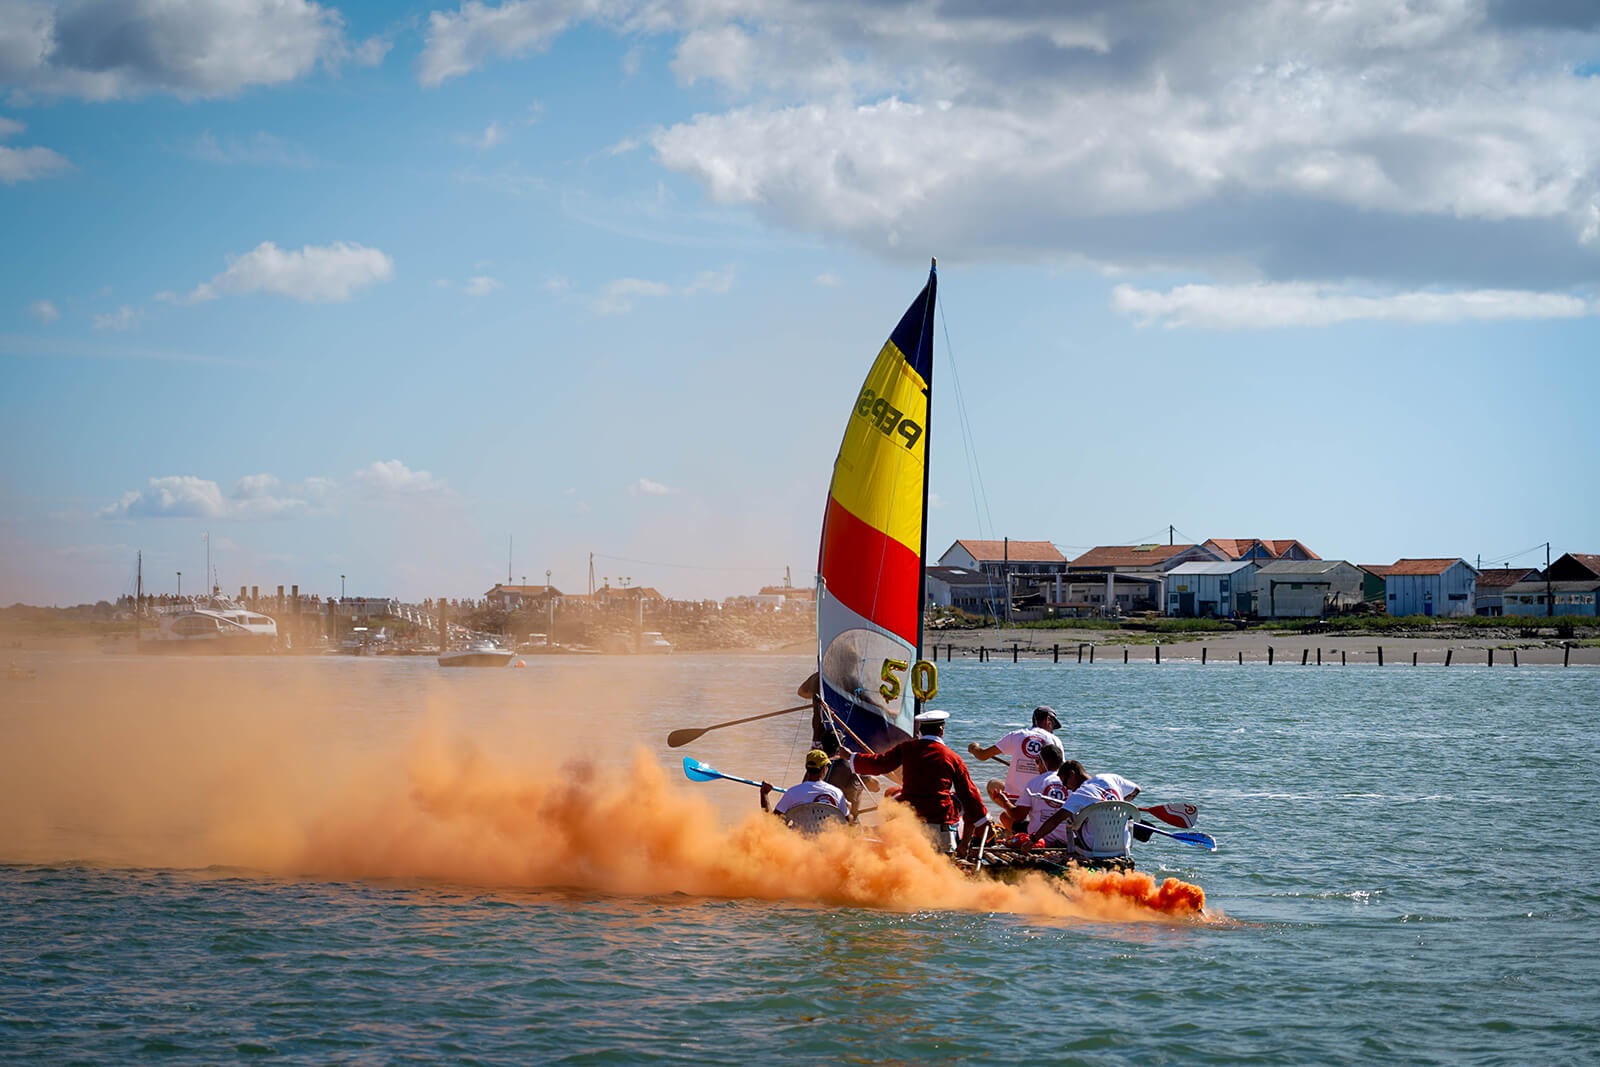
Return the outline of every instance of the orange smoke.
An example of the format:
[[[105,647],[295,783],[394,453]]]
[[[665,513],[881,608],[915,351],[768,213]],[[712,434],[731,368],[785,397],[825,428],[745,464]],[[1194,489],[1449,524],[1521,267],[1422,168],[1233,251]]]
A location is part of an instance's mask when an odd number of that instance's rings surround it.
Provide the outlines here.
[[[661,736],[660,720],[698,721],[662,702],[675,698],[695,710],[729,698],[660,685],[653,665],[537,663],[526,669],[449,680],[411,668],[359,663],[183,663],[104,659],[45,666],[37,685],[7,691],[0,740],[0,862],[45,863],[84,861],[151,867],[237,866],[280,874],[333,878],[401,878],[498,887],[569,887],[629,895],[684,894],[910,910],[943,909],[1121,921],[1201,917],[1204,892],[1171,878],[1158,887],[1147,874],[1081,874],[1068,881],[1030,873],[1014,884],[967,877],[933,849],[909,814],[887,804],[881,826],[805,839],[757,810],[754,790],[729,783],[689,784],[642,747],[628,757],[611,738]],[[744,771],[781,778],[782,754],[809,725],[775,720],[735,748],[731,730],[713,758]]]

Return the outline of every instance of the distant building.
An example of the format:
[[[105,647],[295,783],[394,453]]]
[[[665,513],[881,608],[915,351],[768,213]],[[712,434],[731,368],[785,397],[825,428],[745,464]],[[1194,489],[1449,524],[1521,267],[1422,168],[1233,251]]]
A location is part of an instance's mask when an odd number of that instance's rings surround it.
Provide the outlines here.
[[[1050,541],[992,540],[961,539],[954,542],[939,559],[938,565],[982,571],[1003,584],[1006,574],[1021,576],[1063,573],[1067,567],[1067,559]]]
[[[329,601],[330,614],[345,617],[382,617],[397,615],[400,606],[397,599],[386,597],[346,597]]]
[[[1319,618],[1331,613],[1355,607],[1363,602],[1366,571],[1345,561],[1279,559],[1262,564],[1256,575],[1256,614],[1263,618]]]
[[[1462,558],[1414,558],[1399,560],[1389,567],[1385,580],[1388,613],[1393,616],[1418,615],[1437,617],[1473,615],[1476,571]]]
[[[1275,559],[1300,560],[1316,560],[1321,558],[1298,540],[1271,540],[1252,538],[1248,539],[1208,539],[1202,546],[1217,553],[1222,559],[1263,561]]]
[[[931,566],[926,569],[925,591],[929,606],[952,607],[975,615],[998,614],[997,606],[1003,607],[1005,592],[1004,585],[980,570],[950,566]]]
[[[1537,568],[1518,567],[1482,569],[1478,571],[1474,599],[1475,615],[1497,617],[1508,614],[1503,608],[1503,595],[1509,586],[1539,575]]]
[[[1581,553],[1566,553],[1550,564],[1549,577],[1554,581],[1584,581],[1594,578],[1600,578],[1600,555]]]
[[[1250,560],[1217,561],[1181,563],[1165,574],[1166,614],[1173,617],[1211,617],[1228,618],[1237,610],[1243,615],[1251,609],[1240,604],[1239,598],[1244,597],[1247,603],[1253,599],[1257,564]]]
[[[1122,612],[1160,610],[1164,602],[1163,576],[1172,569],[1187,562],[1224,562],[1223,557],[1215,550],[1192,544],[1178,545],[1143,544],[1134,546],[1096,546],[1070,562],[1056,600],[1093,606],[1103,614]]]
[[[1593,577],[1587,580],[1563,581],[1536,579],[1519,582],[1505,588],[1503,595],[1504,615],[1543,616],[1571,616],[1596,617],[1600,612],[1600,577]]]
[[[503,585],[498,583],[482,597],[489,607],[507,611],[514,611],[529,607],[544,607],[553,598],[562,598],[561,592],[551,585]]]
[[[1363,585],[1363,601],[1386,610],[1386,585],[1385,578],[1392,565],[1368,564],[1356,565],[1364,572]]]

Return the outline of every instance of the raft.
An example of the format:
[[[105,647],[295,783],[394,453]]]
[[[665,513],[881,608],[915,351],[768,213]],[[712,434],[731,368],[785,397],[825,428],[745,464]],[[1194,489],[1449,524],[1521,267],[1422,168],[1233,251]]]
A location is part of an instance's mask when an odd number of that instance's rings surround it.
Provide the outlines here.
[[[1006,881],[1015,881],[1030,872],[1056,877],[1066,877],[1076,870],[1131,872],[1137,868],[1131,855],[1092,858],[1077,855],[1064,848],[1043,848],[1020,850],[1001,845],[985,848],[981,863],[974,858],[958,859],[956,864],[970,874]]]

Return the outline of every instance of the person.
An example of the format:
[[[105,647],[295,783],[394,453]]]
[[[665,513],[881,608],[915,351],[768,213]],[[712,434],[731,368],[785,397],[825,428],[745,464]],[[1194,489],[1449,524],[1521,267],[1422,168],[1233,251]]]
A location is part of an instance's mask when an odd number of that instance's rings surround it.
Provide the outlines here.
[[[1128,800],[1140,791],[1139,786],[1128,778],[1112,774],[1101,774],[1091,777],[1078,760],[1066,760],[1059,774],[1068,792],[1058,810],[1043,821],[1035,833],[1030,829],[1029,836],[1034,845],[1046,840],[1061,840],[1060,835],[1052,833],[1074,814],[1090,804],[1105,801]],[[1084,846],[1093,847],[1094,841],[1083,841]]]
[[[991,759],[1002,753],[1010,757],[1010,764],[1003,784],[997,780],[991,780],[987,787],[990,798],[1003,809],[1002,823],[1012,829],[1019,829],[1022,824],[1014,814],[1014,808],[1022,802],[1024,785],[1045,770],[1039,759],[1041,751],[1048,746],[1061,747],[1054,734],[1061,722],[1051,706],[1041,705],[1034,709],[1031,726],[1008,733],[991,746],[981,747],[974,743],[969,744],[969,752],[979,760]]]
[[[1041,832],[1043,826],[1061,803],[1065,801],[1069,792],[1059,774],[1064,762],[1064,754],[1058,746],[1050,745],[1041,750],[1040,761],[1044,770],[1025,784],[1017,805],[1012,810],[1019,838],[1018,843],[1024,847],[1034,847],[1036,834],[1038,843],[1064,847],[1070,844],[1070,832],[1058,824],[1047,833]]]
[[[827,803],[839,808],[842,814],[848,817],[851,811],[850,803],[839,788],[823,780],[832,762],[827,753],[819,749],[813,749],[805,755],[805,776],[801,782],[785,791],[775,806],[769,809],[769,796],[773,789],[771,783],[764,781],[760,784],[760,804],[763,811],[771,810],[775,814],[781,816],[795,806],[812,803]]]
[[[810,701],[812,706],[812,720],[813,748],[821,748],[825,732],[832,732],[824,714],[821,690],[820,671],[815,671],[797,687],[797,696]]]
[[[857,775],[882,775],[899,768],[902,772],[901,800],[909,805],[932,832],[937,844],[946,852],[954,852],[963,823],[968,838],[988,825],[989,819],[987,808],[962,759],[945,744],[944,735],[949,713],[939,710],[927,710],[916,715],[913,722],[918,736],[898,744],[882,754],[856,753],[850,759],[850,767]]]
[[[859,812],[859,800],[865,785],[864,780],[851,769],[848,754],[840,753],[841,746],[837,734],[830,728],[825,727],[816,748],[827,754],[830,763],[823,780],[839,789],[848,803],[851,811]]]

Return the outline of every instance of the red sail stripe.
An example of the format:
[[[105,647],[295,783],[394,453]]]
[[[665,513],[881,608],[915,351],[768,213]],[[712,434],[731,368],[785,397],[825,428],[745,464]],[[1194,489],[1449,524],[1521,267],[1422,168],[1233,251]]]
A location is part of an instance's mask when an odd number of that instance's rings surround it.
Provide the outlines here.
[[[843,605],[915,646],[917,642],[920,558],[917,553],[858,518],[830,497],[825,521],[821,567],[829,595],[840,601]]]

